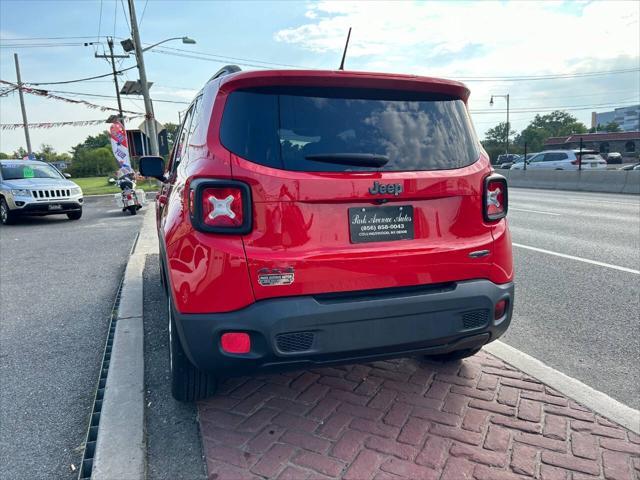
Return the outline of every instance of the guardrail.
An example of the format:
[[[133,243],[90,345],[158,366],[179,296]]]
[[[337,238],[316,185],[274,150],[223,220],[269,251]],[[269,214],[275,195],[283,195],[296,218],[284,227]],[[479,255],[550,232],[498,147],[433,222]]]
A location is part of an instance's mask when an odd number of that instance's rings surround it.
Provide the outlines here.
[[[510,186],[515,187],[579,191],[634,194],[640,194],[640,171],[606,170],[589,170],[575,171],[553,170],[496,170],[496,172],[506,177]]]

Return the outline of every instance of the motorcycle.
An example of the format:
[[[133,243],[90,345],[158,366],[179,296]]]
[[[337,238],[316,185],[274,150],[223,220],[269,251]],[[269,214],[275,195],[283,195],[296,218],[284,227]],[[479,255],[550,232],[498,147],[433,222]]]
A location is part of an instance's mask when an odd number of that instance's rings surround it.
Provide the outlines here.
[[[124,173],[120,174],[117,179],[111,178],[110,177],[109,182],[115,184],[121,189],[121,193],[114,195],[116,203],[122,210],[124,212],[128,211],[132,215],[136,215],[138,210],[141,209],[145,202],[145,192],[141,189],[136,189],[135,173],[131,172]]]

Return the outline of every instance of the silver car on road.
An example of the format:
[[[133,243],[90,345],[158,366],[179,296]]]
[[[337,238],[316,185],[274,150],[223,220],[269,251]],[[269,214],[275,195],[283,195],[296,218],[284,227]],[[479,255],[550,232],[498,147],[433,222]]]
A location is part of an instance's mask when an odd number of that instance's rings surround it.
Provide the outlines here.
[[[69,219],[74,220],[80,219],[82,215],[83,195],[81,188],[76,184],[68,179],[55,167],[45,162],[28,160],[0,160],[0,220],[2,224],[12,224],[19,215],[38,215],[66,214]]]

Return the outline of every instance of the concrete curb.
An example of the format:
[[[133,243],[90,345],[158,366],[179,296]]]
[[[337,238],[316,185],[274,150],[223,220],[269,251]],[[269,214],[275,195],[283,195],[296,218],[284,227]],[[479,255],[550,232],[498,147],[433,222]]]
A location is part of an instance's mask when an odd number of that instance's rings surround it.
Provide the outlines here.
[[[603,393],[587,385],[552,368],[540,361],[500,341],[495,341],[483,347],[484,350],[551,387],[586,407],[616,423],[640,435],[640,412],[627,406]]]
[[[147,254],[157,253],[157,241],[155,237],[155,208],[147,208],[136,247],[127,264],[118,311],[113,347],[104,395],[92,471],[92,478],[98,480],[122,479],[127,480],[141,480],[145,478],[146,462],[146,447],[144,435],[144,393],[143,322],[143,272]]]

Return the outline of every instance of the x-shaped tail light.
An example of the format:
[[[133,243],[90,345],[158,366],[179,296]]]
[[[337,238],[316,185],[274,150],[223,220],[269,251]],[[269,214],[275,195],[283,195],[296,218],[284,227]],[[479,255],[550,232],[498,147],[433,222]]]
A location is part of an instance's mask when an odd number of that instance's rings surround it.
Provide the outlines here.
[[[232,203],[234,199],[234,195],[229,195],[223,199],[219,199],[212,195],[208,199],[211,203],[214,209],[209,213],[208,217],[210,220],[214,220],[220,216],[225,216],[231,219],[235,219],[236,215],[231,208]]]
[[[200,231],[213,233],[242,234],[247,233],[251,230],[252,222],[251,191],[247,184],[235,180],[201,179],[196,179],[191,182],[188,200],[192,223],[196,229]]]

